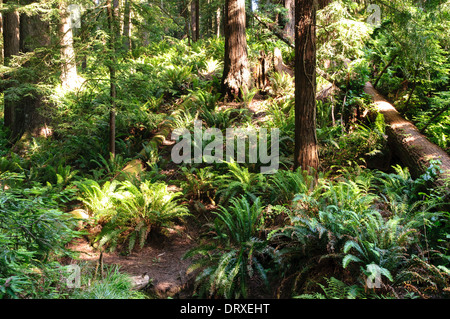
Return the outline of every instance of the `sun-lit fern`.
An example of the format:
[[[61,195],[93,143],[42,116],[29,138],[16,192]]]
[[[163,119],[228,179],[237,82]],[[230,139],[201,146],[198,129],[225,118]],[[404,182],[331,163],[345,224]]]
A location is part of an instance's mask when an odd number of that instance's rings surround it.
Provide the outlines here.
[[[285,96],[292,94],[293,94],[294,90],[294,81],[293,79],[288,73],[284,72],[275,72],[270,76],[271,90],[270,89],[271,95],[272,95],[276,97]]]
[[[75,183],[79,189],[81,193],[79,198],[89,209],[97,220],[103,220],[101,219],[109,220],[114,213],[115,207],[116,192],[119,185],[119,181],[106,182],[101,186],[97,181],[93,180],[86,180],[84,181]]]
[[[92,212],[94,217],[102,220],[106,223],[96,239],[100,247],[108,243],[113,249],[128,239],[128,252],[132,250],[138,242],[142,247],[150,231],[158,233],[165,228],[171,227],[175,221],[189,214],[186,206],[177,202],[181,192],[173,192],[169,190],[167,184],[160,182],[144,181],[134,183],[127,180],[123,182],[105,182],[101,187],[95,180],[77,184],[82,194],[80,198]]]

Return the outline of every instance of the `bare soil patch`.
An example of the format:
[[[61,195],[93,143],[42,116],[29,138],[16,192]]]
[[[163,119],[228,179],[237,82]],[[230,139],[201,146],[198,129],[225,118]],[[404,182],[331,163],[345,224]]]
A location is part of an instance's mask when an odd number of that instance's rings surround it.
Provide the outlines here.
[[[107,252],[103,253],[103,264],[116,265],[120,267],[120,271],[135,276],[149,276],[150,282],[148,286],[143,290],[155,298],[165,298],[169,297],[182,298],[188,298],[191,292],[187,291],[192,278],[186,272],[190,264],[190,260],[183,260],[184,254],[190,249],[194,247],[198,236],[198,230],[195,222],[190,221],[178,226],[164,234],[156,241],[149,242],[141,249],[137,249],[128,255],[121,254],[120,250],[113,252]],[[79,260],[95,262],[99,260],[100,253],[94,249],[86,238],[79,238],[69,246],[73,250],[79,252]]]

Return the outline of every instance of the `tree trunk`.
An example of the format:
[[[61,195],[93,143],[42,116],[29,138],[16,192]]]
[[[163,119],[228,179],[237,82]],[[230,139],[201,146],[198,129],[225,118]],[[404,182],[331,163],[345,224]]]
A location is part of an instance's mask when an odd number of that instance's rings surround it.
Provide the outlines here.
[[[260,55],[258,59],[258,64],[256,67],[255,75],[256,85],[260,92],[261,93],[265,93],[269,81],[268,76],[270,65],[268,58],[266,54],[263,50],[260,50]]]
[[[216,23],[216,37],[219,38],[221,34],[221,8],[220,6],[217,8],[215,21]]]
[[[43,106],[42,97],[34,91],[33,94],[28,94],[20,98],[20,101],[15,102],[13,117],[13,121],[11,127],[11,140],[14,144],[25,132],[38,133],[39,128],[47,121],[40,113],[39,109]],[[50,29],[49,22],[43,20],[39,14],[29,16],[24,13],[20,15],[20,30],[19,41],[20,51],[24,53],[35,51],[36,48],[47,47],[51,44],[50,37]],[[33,74],[28,82],[34,84],[39,81],[39,74]],[[25,1],[25,4],[30,4],[36,1]]]
[[[198,41],[200,36],[199,33],[199,0],[192,0],[191,3],[191,23],[192,37],[192,41],[194,42]]]
[[[442,163],[441,168],[443,171],[441,178],[450,178],[450,156],[438,146],[430,142],[426,137],[422,135],[416,127],[411,123],[402,118],[400,114],[382,95],[378,93],[371,83],[366,83],[364,91],[368,94],[372,96],[376,110],[383,115],[387,125],[386,132],[388,136],[388,142],[394,153],[410,171],[412,176],[416,178],[426,172],[431,160],[438,160]]]
[[[12,56],[19,54],[20,46],[20,17],[17,11],[3,13],[3,31],[4,63],[5,67],[9,65],[9,61]],[[5,94],[4,99],[4,125],[10,128],[13,122],[14,110],[14,102],[9,100]],[[8,1],[9,3],[14,1]]]
[[[296,10],[295,58],[295,135],[294,168],[295,170],[300,167],[304,170],[317,170],[319,165],[316,131],[316,39],[315,31],[316,17],[316,9],[314,6],[314,0],[296,0],[295,4]]]
[[[125,0],[124,5],[124,15],[123,36],[123,46],[125,51],[129,51],[131,48],[131,27],[132,29],[131,21],[131,17],[130,0]]]
[[[288,12],[287,15],[288,21],[285,26],[284,31],[284,33],[285,37],[289,39],[293,42],[295,38],[295,0],[285,0],[284,5]]]
[[[75,53],[73,45],[73,35],[72,30],[70,24],[70,14],[67,12],[66,3],[61,2],[60,4],[61,20],[59,28],[61,43],[60,41],[61,47],[60,51],[62,60],[61,71],[61,83],[64,88],[72,89],[76,88],[78,79],[75,56]]]
[[[107,12],[107,17],[110,35],[109,43],[110,57],[109,65],[108,65],[110,76],[110,101],[111,105],[110,108],[109,131],[109,152],[115,157],[115,131],[116,103],[116,81],[115,58],[115,37],[119,28],[117,28],[116,14],[115,12],[117,7],[111,3],[111,0],[107,0],[106,4]]]
[[[180,14],[184,19],[185,24],[184,27],[185,36],[183,36],[183,38],[187,37],[188,39],[188,43],[190,43],[191,39],[190,29],[189,25],[190,25],[189,6],[189,2],[186,0],[182,0],[184,1],[180,1],[180,5],[181,4],[179,8],[180,10]]]
[[[225,11],[225,48],[224,69],[222,81],[222,91],[225,97],[232,100],[242,96],[241,91],[247,92],[250,86],[250,74],[248,58],[245,23],[245,0],[226,0]]]

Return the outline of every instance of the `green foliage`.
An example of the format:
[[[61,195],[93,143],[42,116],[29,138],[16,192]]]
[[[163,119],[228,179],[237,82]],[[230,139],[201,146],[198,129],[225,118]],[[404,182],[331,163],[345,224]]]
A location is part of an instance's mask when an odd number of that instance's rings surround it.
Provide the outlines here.
[[[218,185],[217,195],[221,204],[227,203],[231,198],[239,194],[244,196],[251,201],[255,201],[267,188],[268,184],[266,178],[263,174],[250,172],[248,168],[242,166],[234,162],[227,162],[228,172],[218,178],[219,187]]]
[[[185,196],[198,200],[202,200],[206,199],[213,203],[214,203],[216,180],[217,176],[211,167],[200,168],[200,169],[194,167],[190,169],[186,167],[182,167],[181,170],[183,177],[179,182],[179,184]]]
[[[293,79],[288,73],[284,72],[275,72],[270,76],[269,81],[270,79],[271,89],[270,94],[275,97],[282,97],[286,96],[293,95],[294,91],[294,81]]]
[[[12,103],[39,96],[49,136],[26,136],[10,150],[10,130],[0,126],[0,298],[142,298],[140,294],[131,291],[129,278],[113,267],[101,278],[91,273],[83,274],[82,290],[69,291],[64,285],[64,268],[60,263],[63,257],[77,257],[65,246],[82,233],[75,230],[79,221],[66,213],[82,203],[92,217],[88,237],[99,250],[119,248],[126,254],[163,234],[190,214],[185,199],[195,208],[213,209],[215,218],[208,232],[199,237],[198,246],[185,255],[194,261],[188,271],[195,272],[195,296],[215,298],[244,298],[265,292],[258,284],[273,282],[281,292],[290,284],[293,295],[302,298],[440,298],[448,296],[450,262],[448,192],[430,186],[440,171],[438,162],[433,162],[423,176],[413,180],[407,170],[397,165],[382,172],[367,170],[388,157],[384,118],[366,116],[372,100],[361,90],[366,81],[379,79],[378,88],[411,120],[436,143],[447,149],[450,123],[448,101],[449,68],[448,3],[436,2],[394,1],[381,3],[383,23],[375,28],[367,23],[366,3],[351,1],[334,1],[317,12],[317,60],[318,88],[331,83],[339,86],[335,94],[317,102],[317,137],[320,144],[321,170],[331,173],[313,175],[291,170],[295,119],[292,78],[288,74],[269,71],[271,86],[268,96],[258,95],[256,88],[242,94],[241,102],[232,106],[222,102],[220,95],[225,46],[223,37],[216,37],[212,26],[222,2],[213,0],[201,6],[201,39],[194,42],[185,36],[190,18],[183,3],[172,1],[141,3],[127,2],[132,8],[131,50],[124,46],[125,35],[110,34],[103,6],[84,5],[82,29],[74,29],[76,58],[81,86],[69,92],[60,86],[61,61],[57,22],[60,16],[55,1],[16,7],[23,14],[41,14],[50,24],[50,45],[12,58],[8,66],[1,69],[3,99]],[[193,130],[194,120],[201,120],[207,128],[273,128],[280,129],[280,162],[286,169],[269,176],[257,173],[262,163],[224,163],[175,167],[169,162],[170,145],[155,143],[155,134],[166,127]],[[253,68],[262,50],[269,56],[276,47],[282,50],[285,65],[291,66],[295,51],[258,24],[250,14],[247,26],[249,60]],[[111,106],[109,66],[116,70],[116,153],[113,157],[108,150],[109,115]],[[258,16],[281,30],[288,21],[287,8],[270,2],[259,3]],[[145,170],[135,176],[123,172],[132,159],[144,162]],[[368,293],[364,286],[372,279],[381,279],[381,287]],[[267,98],[256,104],[265,109],[255,113],[251,104],[255,98]],[[173,182],[182,189],[178,192],[168,186]]]
[[[171,227],[175,221],[189,214],[186,207],[177,201],[181,193],[170,191],[164,182],[140,181],[135,184],[127,180],[123,182],[116,181],[106,182],[101,187],[96,181],[87,180],[77,184],[81,192],[81,199],[93,214],[94,218],[105,223],[96,240],[99,249],[106,245],[112,250],[128,242],[125,252],[130,253],[138,243],[142,248],[151,230],[158,235],[162,229]]]
[[[403,114],[414,121],[420,128],[424,128],[426,134],[441,146],[445,148],[448,137],[447,125],[448,109],[445,97],[448,91],[450,62],[449,64],[448,37],[443,35],[448,33],[448,23],[449,9],[445,3],[435,2],[428,2],[423,5],[413,1],[400,2],[395,0],[389,6],[383,5],[383,22],[379,28],[375,29],[371,40],[368,44],[368,58],[375,69],[374,77],[378,80],[378,89],[388,97]]]
[[[353,124],[348,128],[348,132],[344,132],[342,128],[337,125],[318,129],[318,138],[322,147],[319,148],[319,154],[326,161],[327,165],[334,166],[344,166],[348,164],[347,160],[352,159],[356,164],[368,166],[372,165],[376,168],[385,168],[384,161],[389,157],[387,147],[387,136],[385,133],[385,125],[383,115],[378,115],[373,122]]]
[[[171,95],[178,94],[182,94],[183,92],[187,92],[187,90],[190,86],[192,82],[192,66],[187,66],[179,65],[181,66],[173,65],[166,69],[162,76],[162,81],[168,83],[170,89],[168,93],[173,94]]]
[[[274,174],[269,177],[270,183],[272,186],[271,197],[274,203],[290,203],[297,194],[302,194],[306,195],[314,190],[314,183],[316,183],[314,176],[308,174],[300,169],[296,171],[280,170]]]
[[[430,221],[439,218],[440,212],[431,212],[436,203],[431,199],[421,200],[414,196],[414,191],[404,192],[423,183],[424,176],[413,181],[405,171],[398,168],[399,174],[374,173],[361,171],[357,176],[344,171],[342,177],[334,182],[326,181],[319,185],[319,191],[301,193],[295,197],[289,213],[289,224],[271,233],[271,238],[284,247],[279,251],[285,259],[284,266],[295,265],[296,269],[301,264],[300,271],[292,269],[295,275],[295,284],[301,286],[315,261],[328,259],[333,260],[340,260],[342,269],[348,269],[360,279],[359,285],[375,278],[379,279],[384,292],[389,291],[391,285],[395,285],[400,275],[410,267],[410,256],[432,245],[432,229]],[[381,203],[385,198],[395,198],[394,193],[405,201],[411,203],[408,209],[387,211]],[[442,272],[436,272],[438,278],[429,278],[430,287],[435,280],[440,281],[441,290],[446,285],[442,283]],[[425,227],[431,227],[427,231],[431,236],[423,239],[418,231]],[[431,262],[421,259],[428,267],[435,267]],[[381,185],[392,185],[389,191]]]
[[[207,108],[202,106],[200,116],[206,123],[209,127],[214,128],[218,128],[224,130],[232,126],[233,120],[231,116],[233,109],[229,108],[225,109],[221,109],[217,106],[212,110],[207,109]]]
[[[268,244],[266,240],[257,238],[257,230],[263,209],[258,198],[252,205],[244,196],[238,199],[232,198],[230,208],[221,207],[217,215],[214,226],[216,235],[215,242],[199,246],[189,251],[183,258],[199,256],[189,268],[189,272],[199,271],[196,276],[196,291],[200,297],[218,297],[233,298],[248,297],[249,281],[257,275],[267,286],[268,282],[266,263],[268,258],[275,258],[273,250]]]
[[[327,286],[318,283],[324,294],[320,293],[310,294],[305,294],[294,297],[300,299],[356,299],[363,298],[364,292],[362,288],[356,285],[348,286],[343,282],[333,277],[330,278],[326,278],[326,282]]]
[[[0,196],[0,280],[1,284],[0,296],[7,298],[21,298],[58,297],[65,290],[59,286],[60,277],[58,273],[58,258],[66,256],[73,258],[77,255],[65,247],[73,238],[80,237],[82,233],[76,230],[77,220],[70,215],[60,210],[60,205],[67,201],[67,197],[71,197],[72,192],[52,188],[51,185],[45,187],[36,183],[32,188],[4,188]],[[9,185],[9,181],[7,180],[5,185]]]
[[[361,64],[365,54],[364,50],[366,41],[370,38],[371,27],[366,23],[361,15],[352,14],[354,2],[340,1],[333,1],[317,13],[317,22],[320,26],[317,31],[317,52],[318,68],[329,75],[331,81],[342,82],[349,79],[364,83],[364,73],[360,72]]]
[[[145,299],[145,294],[139,291],[133,290],[131,278],[128,274],[120,272],[120,268],[114,265],[110,266],[105,266],[106,270],[102,271],[104,277],[99,279],[95,277],[95,274],[92,274],[92,268],[85,264],[81,264],[80,267],[82,271],[81,276],[81,287],[70,294],[69,298],[72,299]]]

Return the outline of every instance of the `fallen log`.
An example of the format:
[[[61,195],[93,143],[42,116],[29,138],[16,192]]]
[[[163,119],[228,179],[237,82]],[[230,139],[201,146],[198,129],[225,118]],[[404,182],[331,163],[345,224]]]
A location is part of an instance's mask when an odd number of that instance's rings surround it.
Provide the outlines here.
[[[386,131],[388,138],[388,143],[395,154],[406,167],[408,167],[412,177],[416,178],[424,174],[429,167],[431,161],[440,161],[442,173],[438,176],[437,185],[442,185],[444,180],[450,178],[450,156],[442,149],[428,140],[425,136],[421,134],[417,127],[410,122],[404,119],[400,114],[373,86],[369,81],[365,86],[364,91],[372,97],[376,111],[384,116],[385,122],[387,124]]]

